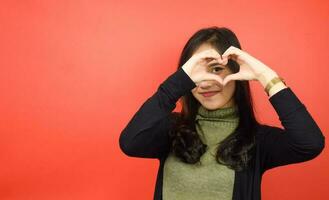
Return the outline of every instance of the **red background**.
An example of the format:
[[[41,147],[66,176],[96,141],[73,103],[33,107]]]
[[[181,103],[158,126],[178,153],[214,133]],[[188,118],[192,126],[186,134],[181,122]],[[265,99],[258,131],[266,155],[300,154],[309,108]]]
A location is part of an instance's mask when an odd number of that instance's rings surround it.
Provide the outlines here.
[[[176,70],[179,54],[188,39],[197,29],[214,25],[229,27],[238,35],[243,49],[262,61],[283,77],[312,115],[325,135],[328,131],[329,100],[328,91],[328,37],[329,1],[324,0],[262,1],[253,0],[245,1],[209,1],[155,1],[67,0],[1,0],[0,5],[0,161],[0,200],[60,200],[152,199],[158,163],[155,159],[132,158],[124,155],[119,148],[118,139],[121,131],[144,101],[154,93],[161,82]],[[326,148],[320,156],[311,161],[272,169],[263,175],[262,197],[269,200],[314,199],[328,199],[329,165],[328,152]],[[257,114],[259,121],[281,126],[280,122],[259,82],[251,82]]]

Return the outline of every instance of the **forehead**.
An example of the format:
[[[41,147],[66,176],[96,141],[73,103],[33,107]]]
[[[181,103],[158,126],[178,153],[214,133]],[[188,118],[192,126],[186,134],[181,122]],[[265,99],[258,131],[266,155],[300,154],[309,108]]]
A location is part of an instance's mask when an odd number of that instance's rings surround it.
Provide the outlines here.
[[[212,49],[216,49],[214,47],[207,43],[204,43],[200,45],[194,52],[195,53],[193,54],[198,53],[205,50]]]

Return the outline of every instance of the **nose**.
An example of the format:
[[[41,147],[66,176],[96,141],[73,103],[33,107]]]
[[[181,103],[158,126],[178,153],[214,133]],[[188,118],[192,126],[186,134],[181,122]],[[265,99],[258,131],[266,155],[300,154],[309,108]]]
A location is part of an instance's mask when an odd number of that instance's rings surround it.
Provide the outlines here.
[[[203,89],[207,89],[211,87],[213,84],[214,86],[214,82],[212,81],[202,81],[199,83],[199,87],[201,87]]]

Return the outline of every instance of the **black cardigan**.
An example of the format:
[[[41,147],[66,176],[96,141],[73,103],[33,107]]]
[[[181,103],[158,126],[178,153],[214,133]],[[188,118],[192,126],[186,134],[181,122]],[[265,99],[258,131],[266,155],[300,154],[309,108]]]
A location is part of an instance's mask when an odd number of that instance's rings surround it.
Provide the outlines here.
[[[256,136],[256,147],[254,163],[252,168],[240,172],[236,171],[233,193],[233,200],[261,200],[261,179],[264,172],[269,169],[279,166],[311,160],[321,153],[325,145],[325,138],[318,126],[302,103],[289,87],[281,90],[269,98],[269,100],[279,117],[284,129],[278,127],[262,124]],[[176,106],[178,99],[192,90],[196,85],[181,68],[172,74],[159,86],[157,90],[151,97],[147,99],[135,114],[121,133],[119,140],[121,150],[128,156],[146,158],[156,158],[160,160],[154,194],[154,200],[162,200],[163,166],[169,151],[170,144],[168,132],[172,125],[171,117]]]

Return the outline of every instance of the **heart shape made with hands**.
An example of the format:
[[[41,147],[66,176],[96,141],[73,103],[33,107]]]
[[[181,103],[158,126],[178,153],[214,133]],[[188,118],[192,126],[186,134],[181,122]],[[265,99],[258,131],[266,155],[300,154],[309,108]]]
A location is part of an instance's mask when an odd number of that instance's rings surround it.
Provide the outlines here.
[[[224,56],[220,55],[218,57],[214,58],[209,58],[210,60],[209,64],[208,62],[208,67],[212,70],[217,68],[221,68],[224,67],[229,68],[227,65],[229,60],[236,62],[239,64],[239,71],[234,73],[230,73],[223,77],[222,76],[218,76],[221,82],[219,83],[223,86],[224,86],[231,81],[238,80],[244,80],[242,76],[246,73],[246,69],[242,69],[241,71],[241,67],[240,65],[237,61],[236,57],[232,56],[233,55],[228,56]],[[218,78],[217,81],[218,83]]]
[[[192,77],[194,82],[198,83],[205,80],[215,80],[224,86],[229,82],[235,80],[258,80],[264,74],[270,73],[275,75],[275,72],[263,63],[246,52],[236,47],[231,46],[220,56],[219,52],[214,49],[205,50],[195,55],[194,59],[189,60],[182,66],[185,71]],[[239,66],[239,71],[235,73],[228,74],[223,78],[216,73],[209,73],[209,65],[213,66],[218,65],[227,66],[229,59],[236,62]],[[200,67],[194,68],[190,66],[195,66],[196,63],[201,64]],[[217,63],[211,62],[215,60]]]
[[[214,57],[206,58],[205,59],[208,71],[208,72],[212,73],[210,72],[215,69],[224,70],[228,62],[228,59],[226,58],[223,59],[220,54],[220,56],[215,58]],[[221,85],[221,87],[225,85],[224,82],[225,77],[219,76],[218,74],[214,73],[217,77],[216,81],[215,79],[210,79],[210,80],[215,81]],[[206,79],[202,81],[209,80],[209,79]],[[216,72],[219,73],[220,71]]]

